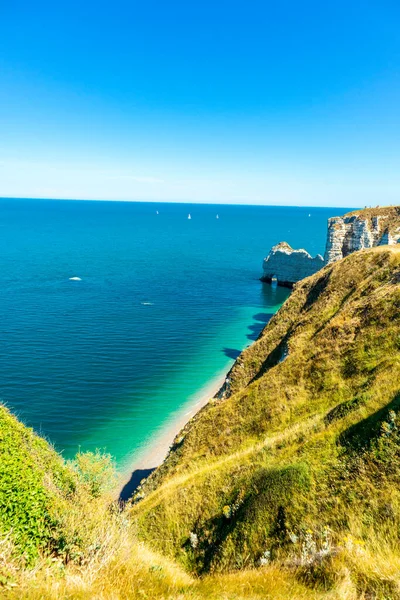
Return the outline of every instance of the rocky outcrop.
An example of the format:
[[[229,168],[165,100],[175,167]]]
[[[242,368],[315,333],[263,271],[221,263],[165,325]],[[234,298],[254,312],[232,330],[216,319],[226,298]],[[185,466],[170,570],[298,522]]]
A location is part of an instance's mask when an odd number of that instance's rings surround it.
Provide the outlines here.
[[[266,282],[270,282],[276,279],[279,285],[291,287],[294,282],[314,274],[324,266],[324,260],[320,254],[313,258],[305,249],[292,249],[290,245],[285,242],[281,242],[272,248],[268,255],[264,260],[263,267],[263,275],[261,279]]]
[[[385,208],[366,209],[349,213],[341,217],[335,217],[328,219],[328,229],[326,246],[324,258],[319,254],[314,258],[304,249],[297,250],[293,249],[286,242],[282,242],[273,247],[263,262],[263,274],[260,280],[268,282],[276,280],[279,285],[290,287],[298,281],[315,273],[324,266],[337,261],[356,251],[380,245],[392,245],[400,242],[400,207],[387,207]]]

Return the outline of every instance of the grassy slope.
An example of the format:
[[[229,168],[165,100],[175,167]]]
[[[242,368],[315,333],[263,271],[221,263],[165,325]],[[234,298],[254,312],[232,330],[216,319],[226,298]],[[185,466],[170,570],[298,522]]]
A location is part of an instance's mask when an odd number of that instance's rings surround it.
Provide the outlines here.
[[[347,554],[346,565],[353,565],[355,587],[378,586],[388,599],[397,584],[399,561],[397,533],[400,528],[400,466],[400,445],[395,416],[388,414],[400,406],[400,248],[382,247],[356,253],[299,283],[283,307],[267,326],[258,341],[241,355],[231,373],[232,395],[227,399],[210,403],[188,425],[164,464],[143,487],[144,498],[132,508],[132,515],[140,537],[158,550],[178,559],[187,568],[197,573],[220,572],[256,567],[263,552],[269,551],[277,564],[297,564],[312,529],[310,545],[322,549],[328,534],[331,560],[337,564],[318,581],[343,576],[343,566],[338,557]],[[363,554],[352,559],[351,553],[363,547]],[[190,543],[190,532],[197,535],[197,544]],[[370,574],[371,561],[375,563],[375,572]]]

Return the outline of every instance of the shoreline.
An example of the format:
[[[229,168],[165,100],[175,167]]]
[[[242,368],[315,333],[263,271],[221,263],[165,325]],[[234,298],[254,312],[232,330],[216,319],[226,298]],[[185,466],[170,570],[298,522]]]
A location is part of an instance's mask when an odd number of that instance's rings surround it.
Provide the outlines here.
[[[209,401],[215,397],[225,381],[229,371],[232,365],[219,373],[195,393],[184,403],[182,407],[172,414],[170,418],[150,439],[148,444],[140,450],[129,464],[129,468],[124,469],[118,482],[119,498],[126,501],[128,494],[132,493],[142,479],[146,477],[155,469],[160,466],[167,456],[174,439],[184,427]]]

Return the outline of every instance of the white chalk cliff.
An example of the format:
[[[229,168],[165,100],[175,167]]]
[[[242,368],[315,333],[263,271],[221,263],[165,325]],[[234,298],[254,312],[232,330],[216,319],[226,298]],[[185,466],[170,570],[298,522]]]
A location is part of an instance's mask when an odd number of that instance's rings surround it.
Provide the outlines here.
[[[379,245],[388,245],[397,243],[400,238],[400,207],[390,207],[381,209],[367,209],[363,211],[356,211],[342,217],[335,217],[328,219],[328,231],[325,255],[325,260],[326,264],[337,261],[351,253],[365,248],[369,248]]]
[[[291,286],[298,281],[313,274],[326,265],[341,259],[353,252],[379,245],[395,244],[400,242],[400,207],[389,207],[385,208],[366,209],[349,213],[341,217],[335,217],[328,219],[328,231],[324,259],[320,254],[313,258],[305,249],[294,250],[285,241],[274,246],[264,260],[262,280],[270,282],[275,278],[280,286]]]

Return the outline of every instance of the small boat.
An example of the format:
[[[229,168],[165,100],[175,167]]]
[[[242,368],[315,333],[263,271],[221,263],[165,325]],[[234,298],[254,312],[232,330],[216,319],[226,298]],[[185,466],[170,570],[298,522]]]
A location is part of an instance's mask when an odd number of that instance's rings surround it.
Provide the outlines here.
[[[308,214],[308,217],[311,217],[311,214]]]
[[[159,211],[156,211],[156,214],[159,215]]]
[[[191,217],[190,212],[188,215],[188,218],[190,221]]]
[[[219,219],[219,215],[217,213],[216,218],[217,219]]]

